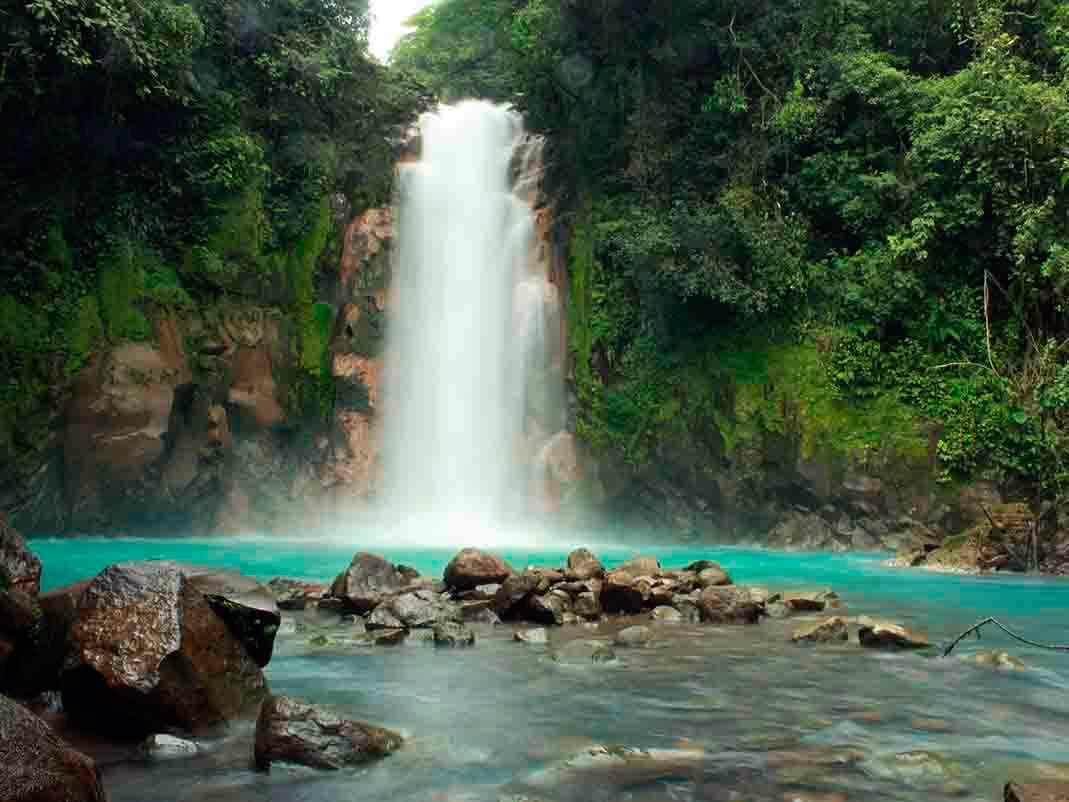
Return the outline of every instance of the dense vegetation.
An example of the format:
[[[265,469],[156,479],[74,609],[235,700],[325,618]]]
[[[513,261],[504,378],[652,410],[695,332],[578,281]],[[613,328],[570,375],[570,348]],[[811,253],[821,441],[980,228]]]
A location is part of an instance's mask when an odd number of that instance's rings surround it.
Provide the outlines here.
[[[1069,5],[1051,0],[851,0],[840,2],[651,0],[452,0],[422,12],[394,59],[442,96],[481,95],[513,100],[554,140],[557,199],[572,221],[573,336],[585,437],[642,465],[668,429],[716,413],[723,378],[769,373],[788,353],[797,401],[854,416],[859,434],[877,443],[893,440],[902,421],[927,421],[939,431],[938,458],[945,480],[985,476],[1040,493],[1057,493],[1065,478],[1060,456],[1069,420],[1069,318]]]
[[[424,98],[421,89],[368,58],[366,47],[367,1],[361,0],[2,0],[0,91],[0,182],[0,464],[13,467],[46,439],[51,393],[62,388],[102,343],[148,337],[150,307],[206,306],[236,299],[283,308],[308,381],[297,383],[294,402],[314,413],[320,399],[322,320],[314,305],[315,269],[331,243],[336,214],[383,202],[388,197],[395,141]]]

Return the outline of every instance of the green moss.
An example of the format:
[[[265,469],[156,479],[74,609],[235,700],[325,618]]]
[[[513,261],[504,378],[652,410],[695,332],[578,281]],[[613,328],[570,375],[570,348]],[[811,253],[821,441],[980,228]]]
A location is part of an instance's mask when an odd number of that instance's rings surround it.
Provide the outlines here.
[[[100,261],[98,279],[99,314],[107,334],[113,340],[131,339],[136,340],[146,339],[151,333],[151,327],[137,305],[142,299],[144,291],[144,271],[141,261],[142,253],[131,242],[123,240],[116,244]]]
[[[575,356],[577,378],[582,386],[591,381],[590,368],[593,340],[593,329],[591,323],[591,284],[594,265],[594,250],[595,242],[591,195],[583,193],[577,208],[574,231],[570,246],[570,275],[571,279],[569,311],[569,337]]]
[[[93,349],[104,333],[104,326],[100,316],[98,303],[95,296],[84,296],[79,302],[76,313],[70,320],[67,336],[67,355],[65,363],[65,372],[67,376],[74,376],[90,358]]]

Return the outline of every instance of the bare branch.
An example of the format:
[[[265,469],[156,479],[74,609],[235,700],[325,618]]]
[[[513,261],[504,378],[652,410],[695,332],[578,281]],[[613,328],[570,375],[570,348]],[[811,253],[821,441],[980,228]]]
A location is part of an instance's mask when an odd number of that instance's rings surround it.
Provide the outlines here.
[[[947,646],[941,656],[947,657],[959,643],[970,634],[976,632],[979,638],[979,630],[986,625],[991,624],[997,627],[1012,638],[1027,645],[1047,650],[1062,652],[1069,652],[1069,645],[1061,645],[1045,644],[1027,639],[1017,634],[992,617],[988,617],[966,630]]]

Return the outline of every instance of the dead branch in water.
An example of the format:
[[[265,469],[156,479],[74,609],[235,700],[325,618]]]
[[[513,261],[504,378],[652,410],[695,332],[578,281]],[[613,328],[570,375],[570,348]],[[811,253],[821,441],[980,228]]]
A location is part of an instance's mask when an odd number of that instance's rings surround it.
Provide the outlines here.
[[[992,617],[988,617],[968,629],[960,635],[943,651],[942,656],[946,657],[962,640],[976,631],[979,640],[979,630],[987,624],[992,624],[1014,639],[1024,644],[1043,649],[1062,652],[1069,652],[1069,645],[1057,645],[1040,643],[1024,638],[1011,630]]]

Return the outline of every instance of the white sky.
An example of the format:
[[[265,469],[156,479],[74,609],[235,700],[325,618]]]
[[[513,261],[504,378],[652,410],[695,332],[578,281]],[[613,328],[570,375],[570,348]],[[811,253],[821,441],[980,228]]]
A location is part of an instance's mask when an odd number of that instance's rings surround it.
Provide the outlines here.
[[[403,23],[419,10],[430,4],[434,0],[371,0],[370,52],[384,62],[392,48],[405,31]]]

